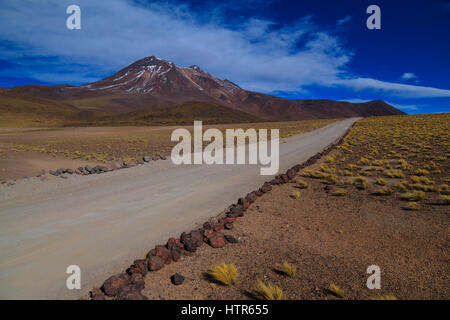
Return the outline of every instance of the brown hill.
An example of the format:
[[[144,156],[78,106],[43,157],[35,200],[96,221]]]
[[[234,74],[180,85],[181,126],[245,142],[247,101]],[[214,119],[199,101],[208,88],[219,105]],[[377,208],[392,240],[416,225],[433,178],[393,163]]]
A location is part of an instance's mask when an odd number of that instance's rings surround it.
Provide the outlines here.
[[[184,108],[182,113],[187,120],[192,117],[188,113],[193,111],[191,103],[211,103],[210,108],[202,107],[202,112],[221,106],[220,112],[216,112],[216,121],[221,121],[220,116],[227,107],[225,122],[240,117],[244,120],[254,119],[279,120],[293,120],[327,118],[336,118],[360,116],[401,115],[403,112],[379,100],[365,103],[355,103],[327,100],[290,100],[245,90],[228,80],[221,80],[202,70],[196,65],[187,68],[179,67],[170,62],[152,56],[140,60],[106,78],[96,82],[76,87],[67,85],[52,86],[30,85],[0,90],[0,103],[5,100],[4,96],[12,96],[28,100],[32,97],[45,100],[51,105],[63,104],[65,107],[72,106],[71,112],[64,112],[64,120],[83,121],[97,121],[101,119],[135,121],[138,114],[142,115],[140,119],[155,119],[158,115],[166,119]],[[30,108],[30,114],[34,113],[36,109]],[[174,107],[179,108],[172,111],[166,111]],[[123,115],[118,119],[117,114]],[[232,116],[233,108],[236,112]]]

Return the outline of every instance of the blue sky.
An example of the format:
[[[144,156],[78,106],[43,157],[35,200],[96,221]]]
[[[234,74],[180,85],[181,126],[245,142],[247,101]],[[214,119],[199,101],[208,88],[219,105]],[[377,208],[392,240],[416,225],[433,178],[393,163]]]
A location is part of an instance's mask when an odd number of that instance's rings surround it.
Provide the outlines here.
[[[153,54],[181,66],[196,64],[213,75],[231,80],[243,88],[294,99],[331,99],[357,102],[378,99],[386,101],[408,113],[450,112],[450,1],[374,1],[354,0],[326,1],[322,0],[306,1],[237,0],[221,1],[73,0],[1,0],[0,5],[0,87],[30,84],[70,84],[77,85],[95,81],[111,74],[139,59]],[[67,30],[66,25],[66,7],[77,3],[81,8],[81,30]],[[381,30],[369,30],[366,26],[366,7],[376,3],[381,9]]]

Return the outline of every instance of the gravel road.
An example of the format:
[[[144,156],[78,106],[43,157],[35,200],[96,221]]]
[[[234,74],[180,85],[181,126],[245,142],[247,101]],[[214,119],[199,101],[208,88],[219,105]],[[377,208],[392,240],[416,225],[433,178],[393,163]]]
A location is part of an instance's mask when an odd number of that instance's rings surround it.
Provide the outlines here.
[[[228,205],[270,180],[271,176],[261,176],[259,165],[187,165],[177,166],[168,160],[155,162],[123,170],[88,176],[71,176],[66,180],[51,176],[48,181],[41,181],[37,178],[17,181],[13,186],[0,185],[0,299],[76,299],[89,291],[94,286],[98,286],[110,275],[120,272],[130,265],[134,259],[142,257],[156,244],[163,243],[171,236],[176,236],[226,209]],[[338,140],[357,119],[353,118],[340,121],[307,133],[280,140],[280,173],[296,164],[304,161]],[[81,269],[82,290],[67,290],[66,285],[66,268],[70,265],[78,265]]]

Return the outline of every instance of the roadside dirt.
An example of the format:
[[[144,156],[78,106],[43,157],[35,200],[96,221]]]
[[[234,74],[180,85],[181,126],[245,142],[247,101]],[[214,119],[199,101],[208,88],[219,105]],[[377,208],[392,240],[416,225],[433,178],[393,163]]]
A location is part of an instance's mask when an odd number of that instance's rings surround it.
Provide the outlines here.
[[[296,180],[308,181],[309,187],[303,190],[296,189],[295,183],[274,186],[273,190],[256,200],[245,213],[244,217],[235,221],[233,230],[225,230],[224,234],[230,234],[239,239],[239,244],[229,244],[220,249],[213,249],[204,243],[192,257],[183,257],[182,261],[170,264],[161,270],[147,274],[143,294],[151,299],[252,299],[257,280],[279,286],[288,299],[338,299],[327,290],[332,282],[344,290],[346,299],[369,299],[384,295],[392,295],[399,299],[450,299],[449,256],[449,225],[448,206],[423,204],[419,211],[404,211],[395,197],[378,197],[370,194],[369,190],[348,189],[348,195],[343,197],[332,196],[324,190],[326,185],[317,180],[303,178],[297,175]],[[227,287],[213,283],[206,279],[204,273],[217,264],[222,262],[235,264],[239,272],[238,282],[235,286]],[[381,267],[381,290],[369,290],[366,286],[367,277],[366,270],[371,264]],[[284,260],[297,267],[297,278],[288,278],[281,271]],[[170,278],[176,271],[186,278],[182,285],[176,286],[170,283]],[[300,191],[300,199],[294,199],[290,197],[294,191]],[[318,163],[305,169],[317,168],[325,159],[321,159]]]

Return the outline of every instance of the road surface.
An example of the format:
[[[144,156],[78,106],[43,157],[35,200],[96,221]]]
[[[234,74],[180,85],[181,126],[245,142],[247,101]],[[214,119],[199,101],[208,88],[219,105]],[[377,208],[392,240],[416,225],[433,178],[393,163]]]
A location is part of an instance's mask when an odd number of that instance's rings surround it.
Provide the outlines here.
[[[17,181],[13,186],[0,185],[0,299],[76,299],[87,293],[94,286],[99,286],[109,276],[125,270],[135,259],[142,257],[156,244],[163,244],[170,237],[175,237],[225,210],[230,204],[272,178],[260,175],[260,167],[256,165],[188,165],[176,166],[168,159],[123,170],[88,176],[71,176],[66,180],[55,177],[43,182],[35,178]],[[306,160],[341,138],[357,119],[347,119],[305,134],[280,140],[280,172]],[[67,290],[66,285],[66,270],[69,265],[78,265],[81,269],[82,290]]]

